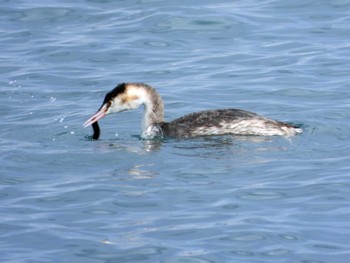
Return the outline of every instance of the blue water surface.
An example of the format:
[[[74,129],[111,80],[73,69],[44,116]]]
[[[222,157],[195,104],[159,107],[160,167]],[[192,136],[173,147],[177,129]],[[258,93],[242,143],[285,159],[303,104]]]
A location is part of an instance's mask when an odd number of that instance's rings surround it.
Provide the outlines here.
[[[243,262],[330,263],[349,262],[350,254],[350,45],[349,38],[350,0],[292,1],[266,0],[232,1],[92,0],[0,1],[0,111],[1,115],[0,150],[0,262],[82,262],[86,263],[115,262],[159,262],[166,263]],[[302,125],[304,134],[292,138],[227,136],[198,138],[186,140],[143,141],[139,139],[142,109],[107,117],[100,122],[102,131],[101,140],[90,141],[91,127],[85,129],[81,126],[99,107],[106,93],[120,82],[144,82],[157,88],[165,102],[165,118],[170,120],[191,112],[211,108],[242,108],[275,119]]]

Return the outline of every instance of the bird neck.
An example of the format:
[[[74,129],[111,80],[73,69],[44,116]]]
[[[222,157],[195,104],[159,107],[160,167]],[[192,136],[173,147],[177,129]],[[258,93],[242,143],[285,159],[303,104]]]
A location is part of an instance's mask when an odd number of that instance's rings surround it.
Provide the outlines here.
[[[144,104],[145,108],[143,120],[142,124],[143,136],[141,137],[151,137],[153,136],[149,133],[155,133],[157,129],[154,129],[157,123],[162,123],[164,120],[164,107],[162,99],[158,92],[153,88],[149,86],[146,85],[143,87],[145,96],[144,97]],[[147,135],[149,134],[150,136]]]

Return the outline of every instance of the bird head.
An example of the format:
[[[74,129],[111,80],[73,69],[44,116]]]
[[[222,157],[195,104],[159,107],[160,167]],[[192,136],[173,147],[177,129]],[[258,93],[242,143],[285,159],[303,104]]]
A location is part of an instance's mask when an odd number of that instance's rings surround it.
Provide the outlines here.
[[[112,113],[116,113],[124,111],[138,108],[139,106],[143,104],[143,100],[137,85],[133,85],[124,83],[117,85],[114,89],[106,94],[103,102],[101,106],[97,112],[90,118],[85,122],[83,126],[86,127],[96,122],[101,119],[107,115]]]

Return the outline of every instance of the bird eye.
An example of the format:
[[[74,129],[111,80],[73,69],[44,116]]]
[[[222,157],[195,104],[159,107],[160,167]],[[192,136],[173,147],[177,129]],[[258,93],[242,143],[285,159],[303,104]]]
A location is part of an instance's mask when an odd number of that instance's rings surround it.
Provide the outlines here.
[[[107,109],[112,105],[112,101],[109,101],[107,104]]]

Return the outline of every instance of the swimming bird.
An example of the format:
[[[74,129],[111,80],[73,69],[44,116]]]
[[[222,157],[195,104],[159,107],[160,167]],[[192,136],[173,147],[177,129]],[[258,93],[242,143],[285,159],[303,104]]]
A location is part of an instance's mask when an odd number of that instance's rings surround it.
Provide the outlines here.
[[[142,124],[142,131],[141,138],[146,139],[152,139],[158,137],[190,138],[200,136],[218,135],[231,134],[235,135],[280,136],[293,136],[302,132],[302,129],[293,125],[283,122],[273,120],[248,111],[237,109],[219,109],[202,111],[189,114],[169,122],[164,122],[164,105],[160,94],[152,87],[143,83],[121,83],[105,95],[104,101],[98,111],[84,123],[84,127],[93,125],[94,132],[93,139],[99,139],[100,132],[98,121],[107,115],[137,108],[144,104],[144,114]]]

